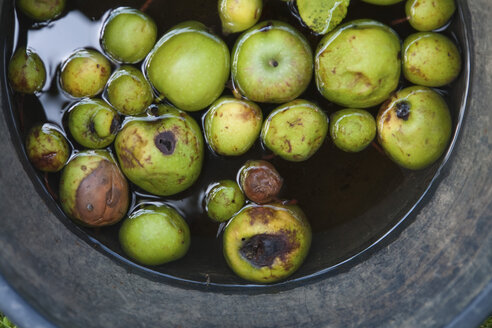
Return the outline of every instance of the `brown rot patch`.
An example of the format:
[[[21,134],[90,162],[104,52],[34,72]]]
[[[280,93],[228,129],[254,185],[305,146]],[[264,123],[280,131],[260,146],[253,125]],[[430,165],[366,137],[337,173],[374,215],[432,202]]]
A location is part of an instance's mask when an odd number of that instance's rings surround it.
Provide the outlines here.
[[[240,253],[248,262],[257,267],[272,267],[276,259],[279,258],[286,269],[290,268],[291,264],[286,261],[289,254],[299,246],[293,237],[291,232],[283,230],[276,234],[258,234],[246,240],[244,240],[240,249]]]
[[[283,179],[273,166],[273,165],[265,161],[258,161],[259,164],[249,168],[246,173],[243,182],[243,189],[247,197],[254,202],[260,204],[264,204],[272,201],[278,195],[283,184]]]
[[[90,226],[96,227],[115,223],[121,219],[125,213],[128,206],[129,199],[128,194],[128,186],[125,178],[119,172],[116,166],[107,160],[103,160],[96,168],[81,181],[76,191],[75,208],[77,215],[77,219]]]
[[[154,142],[156,147],[165,155],[170,155],[174,153],[176,142],[175,134],[171,131],[165,131],[160,133],[155,137]]]
[[[51,152],[47,153],[44,153],[39,156],[38,156],[31,158],[31,160],[35,167],[39,169],[48,170],[56,170],[60,164],[57,157],[58,153],[56,152]]]
[[[275,214],[274,210],[268,207],[252,207],[252,208],[248,210],[248,215],[250,218],[250,225],[254,225],[260,222],[266,225],[268,224],[270,220],[274,215]]]
[[[135,155],[132,150],[126,147],[122,147],[119,156],[124,167],[129,169],[134,168],[136,167],[135,163],[139,166],[143,168],[144,167],[142,163],[140,161]]]
[[[406,121],[409,119],[410,111],[410,103],[406,101],[401,101],[396,104],[396,109],[397,117]]]

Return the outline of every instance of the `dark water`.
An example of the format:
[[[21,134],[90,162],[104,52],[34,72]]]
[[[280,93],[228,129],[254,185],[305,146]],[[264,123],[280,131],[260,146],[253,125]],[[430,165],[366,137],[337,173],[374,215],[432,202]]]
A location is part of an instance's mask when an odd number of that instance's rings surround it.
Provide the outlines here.
[[[133,188],[134,204],[146,200],[161,200],[175,207],[185,218],[190,225],[192,236],[192,247],[184,260],[154,269],[188,279],[201,279],[204,272],[217,273],[218,281],[231,282],[235,279],[229,272],[222,258],[220,237],[216,238],[219,226],[207,218],[202,205],[205,190],[209,184],[224,179],[235,179],[237,172],[246,160],[268,158],[283,176],[285,183],[280,198],[296,201],[306,214],[312,225],[314,234],[312,264],[306,263],[308,274],[334,263],[348,254],[385,233],[398,218],[394,217],[395,210],[372,221],[367,219],[368,213],[381,213],[381,208],[404,208],[410,200],[417,198],[435,172],[436,166],[417,173],[402,170],[386,158],[377,148],[372,146],[358,154],[348,154],[336,149],[328,138],[321,149],[308,162],[294,163],[272,157],[270,152],[263,149],[259,141],[246,155],[235,158],[218,157],[207,151],[201,176],[192,188],[173,197],[159,198]],[[78,48],[93,48],[101,51],[99,40],[100,27],[109,10],[120,5],[141,8],[145,2],[133,0],[121,2],[102,0],[70,1],[66,13],[60,18],[48,24],[35,24],[19,12],[18,45],[26,44],[37,52],[44,61],[48,72],[48,81],[44,90],[37,96],[16,96],[19,122],[24,134],[36,122],[50,121],[68,132],[64,122],[64,113],[75,101],[64,96],[58,91],[57,72],[62,61]],[[237,34],[223,37],[215,0],[184,0],[178,1],[154,0],[145,10],[157,22],[159,37],[174,25],[186,20],[198,20],[208,26],[214,33],[221,35],[232,50]],[[380,7],[353,0],[346,21],[361,18],[372,18],[388,24],[404,16],[403,4],[386,7]],[[290,23],[307,37],[314,51],[321,38],[309,32],[292,13],[288,5],[280,0],[264,0],[265,6],[261,20],[274,19]],[[121,254],[117,239],[119,225],[100,229],[84,229],[88,233],[116,252]],[[324,241],[327,235],[344,225],[355,226],[350,237],[354,240],[352,250],[350,240],[337,252],[337,244]],[[341,108],[324,99],[317,91],[314,82],[301,97],[316,102],[329,114]],[[413,197],[400,200],[401,204],[386,204],[395,192],[403,193],[402,187],[410,188]],[[413,32],[408,23],[393,26],[402,39]],[[56,194],[59,174],[53,174],[48,177],[49,188]],[[265,118],[275,105],[262,104]],[[205,111],[190,114],[199,122]],[[194,267],[198,272],[185,272],[181,267]],[[412,189],[413,180],[422,185]],[[377,108],[372,108],[371,112],[376,116]],[[227,88],[224,94],[233,94]],[[331,249],[328,255],[325,251],[326,247]],[[451,88],[443,91],[444,96]],[[406,86],[402,79],[401,86]]]

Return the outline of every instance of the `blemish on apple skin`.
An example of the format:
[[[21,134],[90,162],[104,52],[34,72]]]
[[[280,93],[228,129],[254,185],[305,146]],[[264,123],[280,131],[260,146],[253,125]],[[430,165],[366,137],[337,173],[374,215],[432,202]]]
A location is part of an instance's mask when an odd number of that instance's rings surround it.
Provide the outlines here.
[[[401,101],[396,104],[396,109],[397,117],[406,121],[409,119],[410,111],[410,104],[406,101]]]
[[[165,155],[172,155],[174,152],[176,144],[176,140],[175,135],[173,132],[169,131],[165,131],[160,133],[155,137],[154,142],[155,146]]]
[[[288,261],[288,255],[294,250],[299,247],[299,243],[296,239],[296,231],[281,230],[274,234],[258,234],[244,241],[240,250],[240,254],[253,265],[257,267],[272,267],[276,259],[279,258],[281,265],[285,270],[289,270],[293,264]]]
[[[274,212],[271,208],[267,207],[252,207],[252,208],[248,210],[248,214],[251,219],[250,221],[250,225],[252,226],[256,224],[258,220],[259,221],[266,225],[269,223],[271,217],[273,217],[274,213]]]

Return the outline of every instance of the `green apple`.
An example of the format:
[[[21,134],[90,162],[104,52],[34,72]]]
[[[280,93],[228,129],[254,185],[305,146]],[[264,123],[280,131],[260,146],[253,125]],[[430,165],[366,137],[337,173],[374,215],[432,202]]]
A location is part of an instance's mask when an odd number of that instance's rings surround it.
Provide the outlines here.
[[[298,99],[281,106],[273,110],[265,121],[262,128],[261,134],[261,138],[265,146],[279,156],[286,160],[298,162],[307,160],[320,148],[326,137],[328,130],[328,118],[324,112],[315,104],[306,100]]]
[[[32,94],[42,89],[46,81],[46,71],[44,63],[39,56],[33,51],[24,47],[20,47],[14,54],[9,63],[8,70],[8,77],[10,85],[15,91],[28,94]]]
[[[232,53],[232,76],[235,92],[254,102],[283,103],[293,100],[303,93],[311,80],[313,67],[312,51],[305,37],[288,24],[278,21],[265,21],[256,25],[242,34],[237,40]]]
[[[297,0],[296,2],[299,15],[303,22],[315,33],[323,35],[329,32],[342,22],[347,13],[347,9],[350,3],[350,0]]]
[[[456,45],[447,37],[438,33],[430,32],[421,32],[410,35],[403,43],[403,71],[405,78],[414,84],[423,86],[434,87],[440,87],[448,84],[454,81],[458,76],[461,70],[461,55]]]
[[[157,38],[157,28],[155,23],[151,17],[140,11],[129,7],[119,7],[111,12],[104,24],[101,35],[101,45],[108,56],[116,61],[124,63],[137,63],[144,59],[153,47]]]
[[[407,0],[405,8],[406,14],[409,19],[409,22],[412,27],[419,31],[431,31],[444,26],[449,21],[456,10],[455,0]]]
[[[70,108],[68,112],[68,125],[71,135],[78,143],[84,147],[93,149],[104,148],[110,145],[114,140],[120,125],[120,120],[118,115],[114,109],[101,99],[83,99]]]
[[[119,238],[120,244],[124,252],[131,258],[140,264],[149,265],[159,265],[176,260],[184,256],[188,251],[190,244],[190,231],[188,225],[180,214],[172,208],[164,204],[155,205],[147,204],[132,213],[129,217],[124,220],[119,232]]]
[[[249,101],[241,100],[226,96],[218,99],[210,108],[205,115],[204,124],[205,136],[210,147],[218,154],[228,156],[238,156],[247,152],[253,145],[259,136],[263,120],[262,112],[259,106]]]
[[[324,37],[318,46],[315,57],[315,74],[317,87],[320,93],[328,100],[345,107],[354,108],[366,108],[378,105],[385,101],[398,86],[401,69],[401,49],[399,36],[390,27],[376,21],[364,19],[352,21],[341,26]]]
[[[377,119],[378,138],[379,142],[388,156],[399,165],[407,169],[416,170],[425,168],[437,161],[447,148],[451,137],[452,129],[452,123],[450,113],[447,105],[443,98],[435,91],[426,87],[414,86],[399,91],[381,107]]]
[[[156,195],[167,196],[178,193],[190,187],[197,179],[201,171],[204,154],[202,133],[196,121],[184,112],[167,105],[159,105],[159,117],[149,117],[135,118],[128,120],[118,134],[115,141],[115,149],[122,170],[129,180],[141,188]]]
[[[140,70],[132,66],[124,65],[114,72],[107,83],[107,97],[110,104],[119,112],[125,115],[136,115],[141,114],[152,104],[154,97],[152,88]]]
[[[145,61],[145,72],[154,88],[180,109],[187,111],[195,111],[203,109],[212,104],[222,93],[229,76],[230,66],[230,55],[226,44],[218,37],[210,33],[203,24],[195,21],[190,21],[179,24],[166,33],[157,43]]]
[[[346,152],[359,152],[365,149],[374,139],[376,135],[376,122],[373,116],[368,111],[357,109],[343,109],[331,115],[330,126],[330,135],[335,145],[340,149]]]
[[[75,98],[92,97],[102,92],[111,74],[111,65],[107,58],[97,51],[90,49],[80,49],[71,54],[67,60],[62,64],[60,78],[60,84],[63,90]]]
[[[70,155],[70,149],[66,139],[62,133],[58,129],[58,128],[48,123],[43,124],[38,124],[31,128],[27,135],[26,142],[26,151],[29,159],[37,169],[46,172],[58,172],[64,167]]]
[[[31,18],[38,21],[44,21],[51,20],[58,17],[62,13],[64,9],[66,4],[66,0],[17,0],[16,3],[19,9],[25,14]]]
[[[224,34],[234,33],[243,31],[251,27],[257,23],[261,15],[263,6],[262,0],[218,0],[218,9]]]
[[[267,205],[251,205],[247,206],[231,219],[225,229],[223,239],[223,250],[225,258],[229,266],[237,275],[249,281],[261,283],[273,283],[285,279],[296,271],[302,264],[308,253],[311,243],[311,228],[304,214],[299,207],[276,204]]]
[[[209,186],[206,193],[205,200],[205,206],[208,217],[217,222],[224,222],[228,220],[244,206],[245,202],[245,197],[239,186],[235,181],[229,180],[223,180]]]

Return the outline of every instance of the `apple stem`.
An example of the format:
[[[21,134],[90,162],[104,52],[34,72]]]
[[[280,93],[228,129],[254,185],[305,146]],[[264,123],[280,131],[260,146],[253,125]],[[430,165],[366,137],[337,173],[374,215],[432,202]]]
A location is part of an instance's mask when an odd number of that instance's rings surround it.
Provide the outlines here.
[[[151,4],[152,4],[153,0],[146,0],[144,4],[140,7],[140,11],[145,12]]]
[[[392,26],[398,25],[405,22],[409,20],[411,18],[408,16],[406,17],[397,19],[392,21],[390,24]]]

